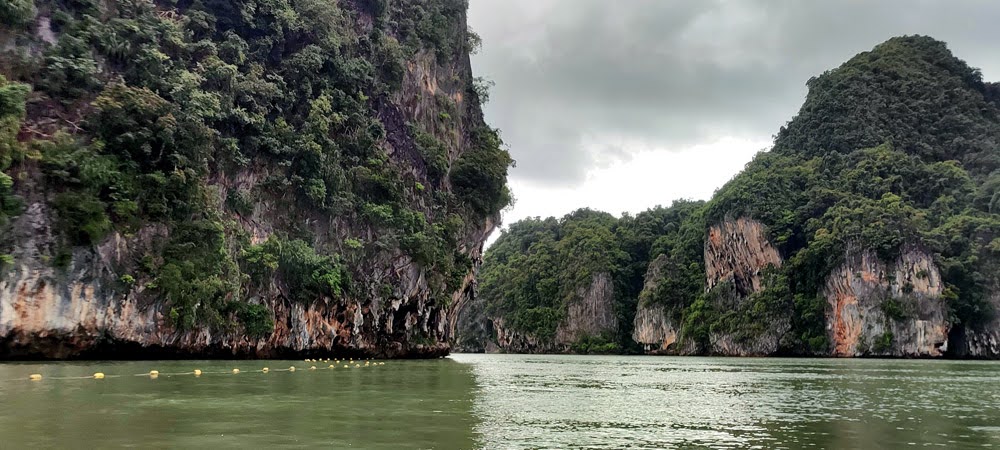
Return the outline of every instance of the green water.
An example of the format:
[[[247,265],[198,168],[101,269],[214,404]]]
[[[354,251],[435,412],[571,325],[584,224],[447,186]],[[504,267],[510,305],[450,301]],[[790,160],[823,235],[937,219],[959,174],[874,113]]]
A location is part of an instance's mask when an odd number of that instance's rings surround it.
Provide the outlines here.
[[[641,448],[906,448],[921,447],[976,448],[1000,447],[1000,362],[914,361],[484,355],[455,355],[447,359],[428,361],[389,361],[383,366],[311,371],[304,362],[260,362],[194,361],[101,363],[0,364],[0,448],[97,448],[120,447],[165,448],[296,448],[300,447],[400,449]],[[102,380],[57,378],[89,375],[96,371],[123,376]],[[200,377],[168,374],[192,371],[195,367],[207,372]],[[42,381],[26,381],[30,373],[43,373]],[[132,376],[159,369],[160,377]],[[295,364],[297,372],[274,371]],[[271,373],[253,372],[267,365]]]

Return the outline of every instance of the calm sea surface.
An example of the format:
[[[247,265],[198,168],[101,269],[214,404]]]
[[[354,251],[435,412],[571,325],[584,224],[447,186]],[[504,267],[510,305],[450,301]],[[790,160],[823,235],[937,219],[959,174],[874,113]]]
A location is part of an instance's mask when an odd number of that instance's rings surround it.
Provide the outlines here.
[[[951,361],[755,359],[489,355],[455,355],[447,359],[427,361],[387,361],[382,365],[328,369],[329,364],[282,361],[160,361],[156,362],[0,363],[0,448],[293,448],[302,447],[395,449],[648,448],[1000,448],[1000,363]],[[107,379],[79,378],[101,371]],[[32,373],[42,374],[42,381],[27,381]],[[143,374],[151,370],[161,372],[155,379]],[[199,378],[189,374],[196,368],[204,372]]]

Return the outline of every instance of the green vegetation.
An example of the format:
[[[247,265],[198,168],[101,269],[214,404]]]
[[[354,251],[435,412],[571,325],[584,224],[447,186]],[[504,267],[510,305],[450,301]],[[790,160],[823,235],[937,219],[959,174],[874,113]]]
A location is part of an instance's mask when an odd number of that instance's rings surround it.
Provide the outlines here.
[[[893,342],[894,336],[891,331],[885,331],[872,345],[872,349],[876,354],[883,353],[890,349]]]
[[[0,24],[12,26],[23,26],[30,22],[35,15],[35,8],[32,0],[9,0],[0,5]]]
[[[317,254],[311,245],[301,240],[284,241],[273,237],[262,244],[249,247],[243,256],[247,266],[247,272],[258,282],[269,280],[278,272],[294,299],[305,303],[309,303],[323,296],[332,297],[340,296],[344,292],[349,276],[338,260],[332,257]]]
[[[681,226],[684,219],[701,207],[701,203],[680,201],[670,208],[657,208],[634,216],[626,215],[619,220],[606,213],[583,209],[569,214],[561,219],[528,219],[511,225],[487,252],[480,275],[480,292],[490,315],[502,317],[511,328],[547,340],[553,339],[570,303],[578,300],[580,290],[588,288],[597,274],[608,274],[613,282],[614,296],[611,300],[617,322],[618,334],[613,336],[592,336],[570,346],[573,351],[585,353],[605,353],[637,350],[631,339],[632,322],[636,308],[636,301],[643,285],[643,276],[649,261],[651,248],[664,249],[678,247],[678,254],[700,245],[701,235],[697,234],[698,245],[687,242],[676,231],[690,232]]]
[[[13,194],[13,188],[14,182],[11,176],[4,173],[16,159],[24,158],[24,146],[17,140],[17,135],[25,115],[25,106],[26,98],[31,89],[25,84],[10,82],[0,74],[0,234],[7,234],[3,233],[11,218],[19,213],[21,204]],[[0,237],[0,245],[4,245],[4,240]]]
[[[613,336],[603,335],[598,336],[590,336],[582,338],[571,345],[571,351],[578,354],[616,354],[621,352],[621,346],[615,342]]]
[[[288,300],[303,302],[387,293],[353,292],[353,280],[372,275],[364,262],[394,259],[400,251],[424,268],[435,299],[446,302],[472,268],[464,236],[510,203],[505,177],[512,162],[496,131],[478,120],[479,101],[472,95],[459,105],[444,94],[471,91],[474,82],[462,59],[479,40],[465,28],[465,0],[384,1],[252,0],[248,2],[127,0],[108,5],[92,1],[17,0],[0,4],[0,30],[40,51],[0,53],[0,84],[0,250],[5,254],[16,245],[5,230],[21,209],[15,170],[37,179],[49,205],[57,241],[51,261],[64,268],[72,262],[73,248],[100,246],[113,232],[128,237],[161,229],[139,267],[122,267],[116,278],[123,287],[137,285],[168,302],[170,316],[180,328],[207,326],[228,330],[237,327],[258,338],[273,330],[273,314],[257,298],[277,285]],[[454,77],[438,96],[448,99],[434,123],[420,123],[391,101],[402,92],[407,62],[428,53]],[[265,220],[273,235],[260,245],[250,245],[246,222]],[[56,42],[25,28],[38,13],[50,18]],[[442,136],[456,136],[456,130],[467,130],[460,148]],[[428,167],[426,175],[412,167]]]

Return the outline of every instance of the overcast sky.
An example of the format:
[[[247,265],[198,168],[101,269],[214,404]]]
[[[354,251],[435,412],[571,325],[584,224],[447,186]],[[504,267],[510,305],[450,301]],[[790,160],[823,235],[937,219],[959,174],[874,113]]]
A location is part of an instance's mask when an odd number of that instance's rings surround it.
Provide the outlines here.
[[[957,56],[982,69],[987,81],[1000,80],[1000,2],[989,0],[878,0],[825,0],[470,0],[469,24],[483,39],[483,49],[472,59],[475,73],[496,83],[485,111],[489,124],[499,128],[517,163],[509,178],[517,204],[503,215],[505,224],[530,216],[559,216],[585,206],[614,213],[636,212],[680,198],[705,199],[741,169],[756,152],[769,147],[774,133],[796,113],[806,94],[805,81],[895,35],[924,34],[946,41]]]

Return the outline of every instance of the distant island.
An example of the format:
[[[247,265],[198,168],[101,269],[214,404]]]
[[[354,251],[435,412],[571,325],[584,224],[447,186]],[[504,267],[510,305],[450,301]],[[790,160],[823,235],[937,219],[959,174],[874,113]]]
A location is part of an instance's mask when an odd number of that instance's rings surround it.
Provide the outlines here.
[[[479,280],[479,296],[459,313],[458,346],[461,350],[539,353],[644,353],[681,355],[1000,358],[1000,90],[1000,84],[983,82],[980,72],[953,56],[944,43],[919,35],[894,38],[809,81],[809,94],[798,115],[778,131],[772,149],[761,153],[707,202],[680,201],[620,219],[605,213],[582,209],[559,219],[529,219],[511,225],[487,251]]]

